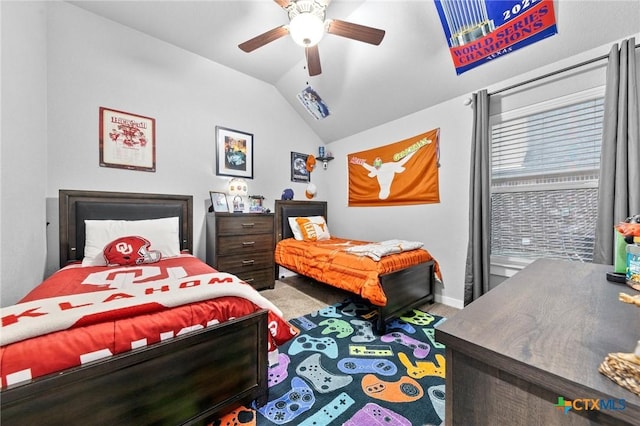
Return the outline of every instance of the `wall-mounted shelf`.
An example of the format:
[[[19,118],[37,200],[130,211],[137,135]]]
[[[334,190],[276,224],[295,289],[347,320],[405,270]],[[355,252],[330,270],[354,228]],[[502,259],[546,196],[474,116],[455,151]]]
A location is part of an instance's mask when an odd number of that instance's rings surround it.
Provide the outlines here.
[[[330,156],[326,156],[324,157],[316,157],[316,160],[321,161],[322,161],[323,165],[323,169],[327,170],[328,162],[334,159],[334,157]]]

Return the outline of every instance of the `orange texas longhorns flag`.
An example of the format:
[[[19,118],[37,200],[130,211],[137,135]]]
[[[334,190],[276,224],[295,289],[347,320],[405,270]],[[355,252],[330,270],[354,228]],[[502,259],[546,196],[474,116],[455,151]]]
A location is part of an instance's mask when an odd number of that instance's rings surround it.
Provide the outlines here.
[[[349,206],[376,206],[439,203],[439,191],[438,170],[439,128],[389,145],[348,155],[349,193]]]

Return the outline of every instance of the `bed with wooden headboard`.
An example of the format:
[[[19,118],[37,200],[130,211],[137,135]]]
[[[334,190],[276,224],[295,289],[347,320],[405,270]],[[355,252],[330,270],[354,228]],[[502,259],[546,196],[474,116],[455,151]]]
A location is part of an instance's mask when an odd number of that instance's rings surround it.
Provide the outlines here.
[[[108,424],[112,425],[173,424],[202,424],[240,405],[246,405],[256,400],[259,406],[267,401],[268,337],[268,310],[260,309],[253,313],[181,335],[177,337],[15,385],[9,385],[0,392],[2,425],[47,424]],[[181,250],[192,251],[192,196],[62,190],[59,194],[60,228],[60,266],[82,259],[85,241],[84,220],[99,219],[133,220],[179,216]],[[41,356],[54,356],[44,352]]]
[[[412,309],[426,304],[434,300],[434,287],[436,272],[436,261],[431,258],[409,267],[404,267],[376,276],[387,300],[385,306],[378,306],[378,313],[376,326],[379,333],[384,333],[386,322]],[[329,225],[327,214],[327,203],[323,201],[310,201],[276,200],[275,205],[276,229],[276,244],[283,240],[292,238],[293,234],[289,222],[289,218],[296,217],[302,217],[323,216]],[[322,277],[328,275],[318,272],[325,267],[316,267],[310,272],[302,272],[290,264],[282,266],[299,274],[307,276],[323,283],[345,289],[344,285],[339,282],[324,282]],[[278,262],[278,244],[276,250],[276,262]],[[349,279],[357,283],[357,278],[351,277]],[[333,265],[326,265],[328,269]]]

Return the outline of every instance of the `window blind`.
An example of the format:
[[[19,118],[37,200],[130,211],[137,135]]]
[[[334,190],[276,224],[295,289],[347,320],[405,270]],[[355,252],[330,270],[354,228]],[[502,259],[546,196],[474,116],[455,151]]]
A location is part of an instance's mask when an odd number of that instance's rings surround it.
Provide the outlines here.
[[[491,239],[492,255],[522,258],[537,258],[541,257],[591,261],[594,241],[603,111],[603,98],[600,97],[496,123],[492,126],[491,139],[492,232]]]

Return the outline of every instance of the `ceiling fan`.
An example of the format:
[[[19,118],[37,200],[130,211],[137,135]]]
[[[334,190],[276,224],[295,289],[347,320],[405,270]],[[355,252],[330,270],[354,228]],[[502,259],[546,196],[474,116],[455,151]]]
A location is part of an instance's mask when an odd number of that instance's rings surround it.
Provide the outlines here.
[[[384,37],[386,31],[375,28],[352,23],[335,19],[329,19],[325,20],[327,8],[330,0],[273,0],[287,12],[290,21],[288,25],[279,26],[242,43],[238,47],[245,52],[250,52],[284,36],[290,34],[295,42],[305,48],[305,53],[309,75],[314,76],[321,73],[320,59],[317,45],[325,32],[351,39],[375,45],[379,45]]]

